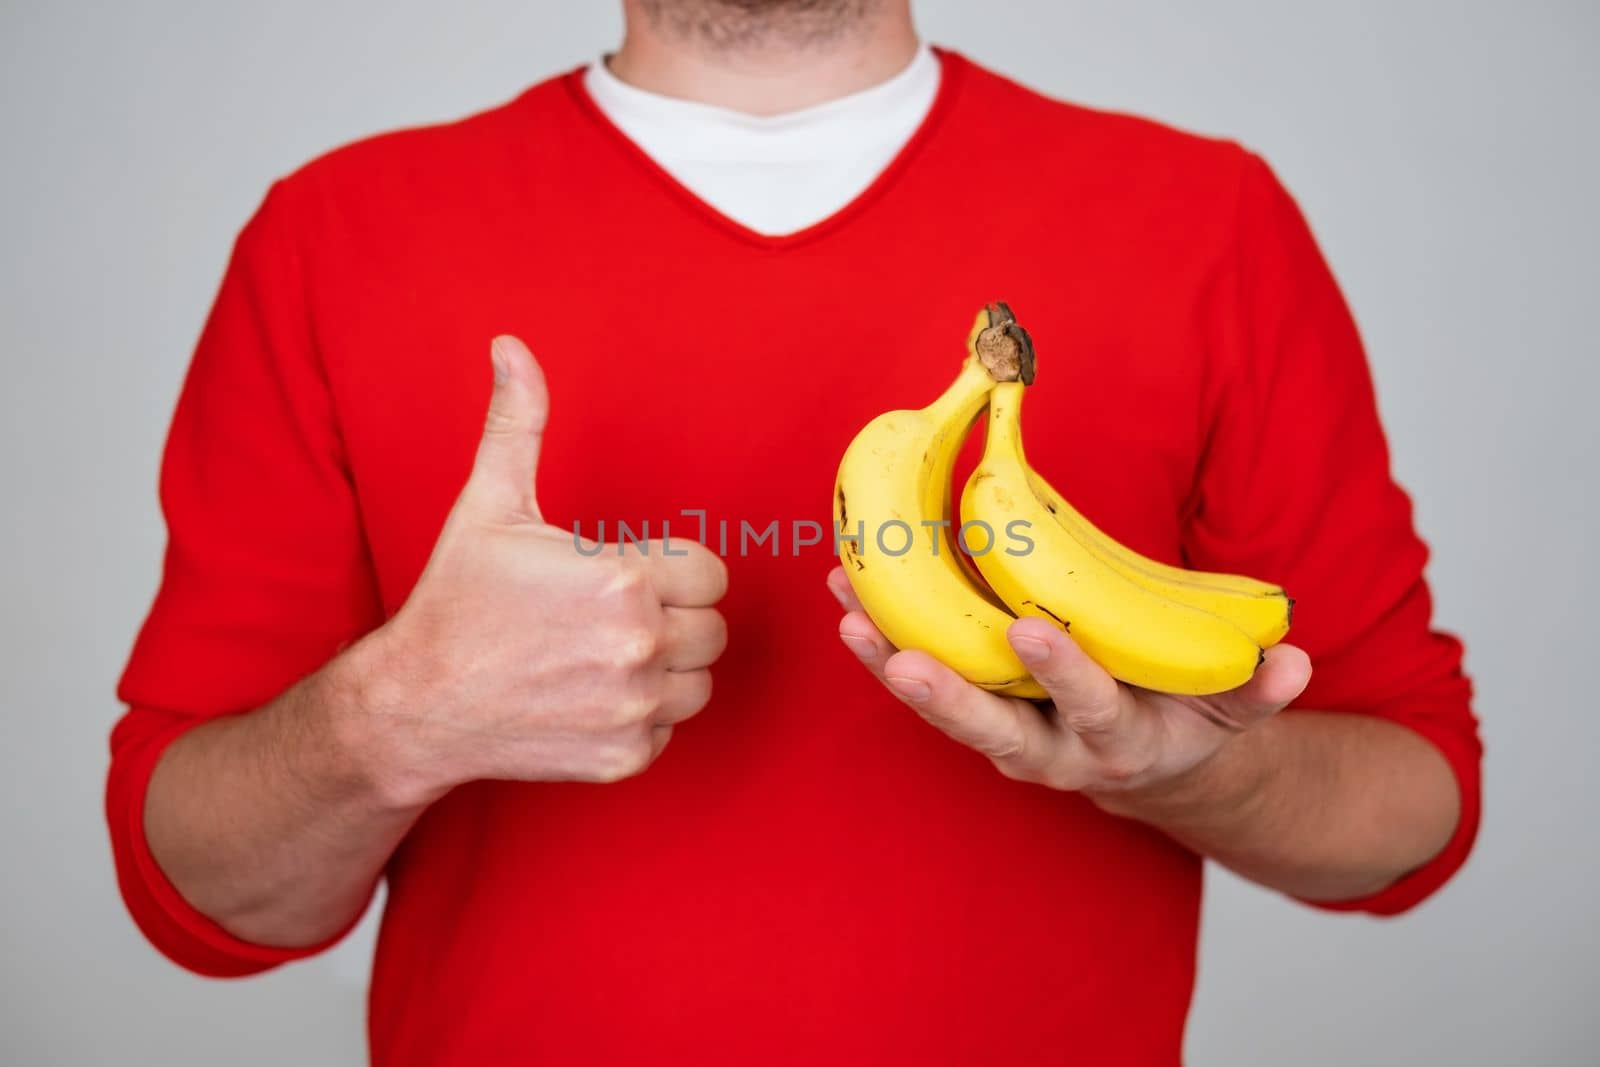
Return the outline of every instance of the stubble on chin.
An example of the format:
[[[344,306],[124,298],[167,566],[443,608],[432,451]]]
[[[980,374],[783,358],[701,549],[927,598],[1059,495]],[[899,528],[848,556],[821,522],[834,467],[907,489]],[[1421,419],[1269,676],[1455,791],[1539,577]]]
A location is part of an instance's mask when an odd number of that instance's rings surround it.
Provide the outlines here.
[[[859,31],[882,5],[882,0],[638,0],[639,6],[656,30],[689,41],[709,50],[720,51],[775,47],[800,48],[826,46]]]

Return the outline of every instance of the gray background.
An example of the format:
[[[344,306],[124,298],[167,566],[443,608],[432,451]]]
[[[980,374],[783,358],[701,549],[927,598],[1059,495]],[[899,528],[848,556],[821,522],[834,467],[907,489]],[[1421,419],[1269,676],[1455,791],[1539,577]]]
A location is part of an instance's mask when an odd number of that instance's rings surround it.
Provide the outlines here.
[[[1368,340],[1400,477],[1415,492],[1421,529],[1433,544],[1439,622],[1467,636],[1488,749],[1488,811],[1475,859],[1444,895],[1398,923],[1315,915],[1218,873],[1210,881],[1189,1056],[1195,1065],[1594,1064],[1600,931],[1593,895],[1600,870],[1589,770],[1600,744],[1600,711],[1577,679],[1595,658],[1586,608],[1600,600],[1595,564],[1596,288],[1600,15],[1591,0],[1478,2],[1253,0],[951,1],[919,4],[924,33],[1052,93],[1237,137],[1265,153],[1299,196],[1348,292]],[[99,808],[114,679],[155,584],[163,535],[153,497],[157,458],[180,377],[234,235],[272,178],[333,145],[387,127],[450,117],[494,103],[616,41],[620,19],[609,3],[518,0],[277,0],[273,2],[4,0],[0,22],[0,314],[0,501],[0,790],[0,1061],[15,1064],[336,1064],[360,1060],[370,923],[336,954],[246,983],[204,982],[169,966],[142,943],[117,902]]]

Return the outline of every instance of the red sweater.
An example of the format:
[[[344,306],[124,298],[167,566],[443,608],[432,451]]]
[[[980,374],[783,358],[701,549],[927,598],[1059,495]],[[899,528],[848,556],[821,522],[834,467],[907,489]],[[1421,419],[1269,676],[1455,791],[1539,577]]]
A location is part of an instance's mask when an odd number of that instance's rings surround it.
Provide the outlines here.
[[[974,308],[1005,297],[1036,338],[1041,367],[1027,407],[1029,459],[1109,532],[1151,556],[1283,582],[1299,600],[1293,638],[1316,662],[1304,707],[1384,717],[1413,728],[1445,754],[1463,791],[1461,827],[1440,857],[1377,896],[1335,906],[1390,915],[1426,898],[1464,861],[1478,824],[1480,751],[1458,642],[1430,629],[1430,600],[1408,498],[1393,481],[1358,332],[1299,212],[1263,162],[1235,145],[1051,101],[945,52],[942,90],[924,125],[872,188],[836,216],[791,237],[762,237],[717,214],[652,164],[595,110],[575,72],[536,86],[509,104],[450,125],[386,135],[339,150],[277,183],[241,235],[177,407],[160,487],[171,536],[162,586],[124,676],[106,801],[121,887],[133,916],[159,950],[204,975],[245,975],[309,954],[244,944],[186,905],[152,860],[141,830],[145,786],[161,748],[193,724],[265,703],[401,606],[470,467],[490,387],[489,338],[504,331],[525,337],[543,364],[553,399],[538,488],[547,519],[560,525],[671,520],[696,507],[732,529],[729,651],[715,669],[716,696],[645,775],[616,785],[472,783],[430,809],[394,856],[371,993],[370,1040],[378,1064],[603,1063],[1177,1063],[1194,972],[1201,860],[1156,831],[1102,813],[1083,798],[1010,781],[903,709],[838,644],[828,543],[795,550],[789,523],[828,520],[834,466],[854,432],[880,410],[925,404],[952,378]],[[776,521],[783,537],[737,556],[738,524]]]

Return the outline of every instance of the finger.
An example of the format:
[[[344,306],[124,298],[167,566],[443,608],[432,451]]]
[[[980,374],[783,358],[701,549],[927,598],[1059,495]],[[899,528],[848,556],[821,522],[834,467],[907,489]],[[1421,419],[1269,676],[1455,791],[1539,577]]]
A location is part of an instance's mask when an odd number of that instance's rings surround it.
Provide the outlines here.
[[[670,606],[663,609],[662,663],[670,671],[689,671],[708,667],[720,657],[727,645],[728,633],[726,621],[717,610],[709,608],[683,608]]]
[[[1159,712],[1129,697],[1126,691],[1064,632],[1041,619],[1028,618],[1013,623],[1007,633],[1014,650],[1049,694],[1054,705],[1056,728],[1070,734],[1103,769],[1114,768],[1119,777],[1138,772],[1158,758],[1164,727]]]
[[[709,700],[712,692],[712,680],[710,671],[702,669],[691,671],[669,671],[664,674],[661,701],[651,721],[657,725],[671,725],[687,720],[703,709]]]
[[[901,651],[891,657],[884,670],[889,687],[926,720],[951,737],[1024,777],[1049,765],[1055,759],[1060,738],[1034,707],[1023,701],[1003,697],[977,687],[929,655],[919,651]]]
[[[829,573],[827,577],[827,584],[830,590],[846,612],[859,612],[864,611],[862,605],[851,586],[846,572],[842,566],[836,566]]]
[[[652,725],[650,739],[651,753],[649,762],[653,763],[661,754],[670,741],[673,733],[673,726],[664,724]]]
[[[1089,731],[1113,725],[1112,721],[1122,702],[1120,690],[1115,680],[1086,654],[1066,633],[1042,619],[1028,616],[1009,625],[1007,636],[1014,650],[1033,676],[1048,692],[1060,715],[1067,719],[1077,717]]]
[[[1196,700],[1195,704],[1216,721],[1235,729],[1245,729],[1268,718],[1296,699],[1303,692],[1310,680],[1312,669],[1309,656],[1298,647],[1281,644],[1265,651],[1262,662],[1251,679],[1242,686],[1228,692]]]
[[[535,492],[535,478],[543,432],[548,418],[548,395],[544,376],[532,354],[522,342],[510,336],[500,336],[492,342],[491,355],[494,368],[494,382],[483,431],[463,499],[474,512],[497,521],[538,522],[542,519]]]
[[[864,613],[860,611],[853,611],[842,617],[838,628],[841,641],[880,681],[884,681],[884,671],[888,661],[897,651]]]
[[[644,566],[659,600],[664,605],[688,608],[709,607],[719,602],[727,591],[728,573],[726,565],[713,551],[698,542],[673,540],[670,544],[657,540],[637,546],[629,543],[626,547]]]

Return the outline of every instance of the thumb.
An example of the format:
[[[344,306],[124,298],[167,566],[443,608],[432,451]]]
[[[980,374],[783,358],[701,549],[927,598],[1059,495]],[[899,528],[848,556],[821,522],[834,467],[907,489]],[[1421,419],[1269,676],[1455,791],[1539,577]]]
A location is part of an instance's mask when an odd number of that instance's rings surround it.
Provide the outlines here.
[[[1270,717],[1299,697],[1310,681],[1312,670],[1311,660],[1303,650],[1289,644],[1280,644],[1265,651],[1262,661],[1251,679],[1238,688],[1201,700],[1209,706],[1212,712],[1230,725],[1248,727]]]
[[[535,476],[548,410],[548,395],[543,373],[528,348],[516,338],[503,334],[492,341],[491,354],[494,370],[494,383],[482,436],[463,499],[477,513],[501,521],[539,522],[542,518],[535,494]]]

